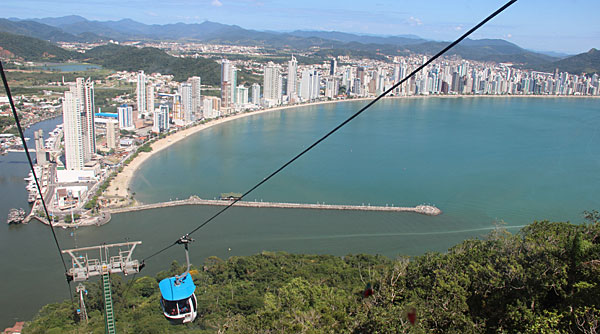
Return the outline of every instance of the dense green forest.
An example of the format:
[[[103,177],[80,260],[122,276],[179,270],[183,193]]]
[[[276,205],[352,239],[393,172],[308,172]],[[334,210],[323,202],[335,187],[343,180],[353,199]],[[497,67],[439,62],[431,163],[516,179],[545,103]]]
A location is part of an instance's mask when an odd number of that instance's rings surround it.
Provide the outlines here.
[[[66,50],[55,44],[42,40],[30,37],[3,32],[0,32],[0,51],[4,50],[7,51],[13,55],[32,61],[54,61],[59,62],[77,58],[78,53]]]
[[[257,255],[227,259],[210,258],[192,273],[197,286],[199,314],[194,324],[172,326],[162,317],[159,303],[158,280],[184,271],[175,261],[168,270],[153,277],[139,277],[127,283],[115,275],[112,280],[118,331],[123,333],[595,333],[600,327],[600,230],[599,213],[586,213],[589,222],[579,225],[567,223],[535,222],[513,235],[499,228],[483,239],[466,240],[444,253],[430,253],[420,256],[391,259],[374,255],[350,255],[342,257],[264,252]],[[89,324],[77,323],[73,305],[68,301],[43,307],[33,321],[28,323],[23,333],[104,333],[102,297],[99,282],[88,283],[87,307],[90,317]],[[407,312],[414,308],[417,316],[413,326],[407,318]],[[373,286],[373,295],[364,298],[366,284]]]

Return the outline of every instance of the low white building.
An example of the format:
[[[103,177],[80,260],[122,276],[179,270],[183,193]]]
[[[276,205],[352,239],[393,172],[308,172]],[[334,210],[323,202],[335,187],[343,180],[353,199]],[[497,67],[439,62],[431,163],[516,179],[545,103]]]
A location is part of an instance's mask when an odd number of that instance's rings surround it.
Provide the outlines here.
[[[93,169],[89,169],[85,170],[56,170],[57,180],[58,183],[71,183],[92,182],[97,182],[96,175],[96,171]]]

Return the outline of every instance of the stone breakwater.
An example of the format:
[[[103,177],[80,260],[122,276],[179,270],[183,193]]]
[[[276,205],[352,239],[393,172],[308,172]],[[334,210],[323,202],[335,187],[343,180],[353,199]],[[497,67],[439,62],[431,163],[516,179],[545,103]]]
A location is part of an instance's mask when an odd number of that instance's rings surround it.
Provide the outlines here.
[[[305,209],[332,210],[376,211],[397,212],[409,212],[433,216],[441,215],[442,211],[438,207],[427,205],[421,205],[414,207],[379,206],[363,205],[346,205],[324,204],[285,203],[271,202],[262,202],[238,201],[234,206],[243,207],[266,208],[282,208]],[[159,208],[179,206],[184,205],[205,205],[226,206],[232,203],[228,200],[207,200],[193,196],[188,199],[150,204],[144,204],[130,207],[107,209],[106,211],[112,213],[120,213],[153,209]]]

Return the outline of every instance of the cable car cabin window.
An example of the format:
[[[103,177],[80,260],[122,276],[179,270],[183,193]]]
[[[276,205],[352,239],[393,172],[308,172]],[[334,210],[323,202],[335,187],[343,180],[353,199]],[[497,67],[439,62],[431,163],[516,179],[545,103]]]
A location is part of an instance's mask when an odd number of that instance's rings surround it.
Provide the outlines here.
[[[191,311],[189,303],[189,300],[184,300],[180,301],[176,304],[178,304],[179,310],[181,314],[188,313]]]
[[[177,315],[179,314],[177,306],[178,303],[174,301],[168,301],[163,299],[162,301],[164,308],[166,314],[173,315]]]

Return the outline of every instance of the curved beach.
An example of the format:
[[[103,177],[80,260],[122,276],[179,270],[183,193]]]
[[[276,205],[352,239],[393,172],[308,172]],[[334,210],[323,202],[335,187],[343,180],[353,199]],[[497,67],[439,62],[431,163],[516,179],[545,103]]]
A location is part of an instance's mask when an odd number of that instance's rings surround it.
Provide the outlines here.
[[[132,180],[136,172],[142,165],[142,164],[154,154],[189,136],[216,125],[242,118],[261,114],[265,113],[310,106],[334,103],[371,100],[374,98],[361,98],[357,99],[350,99],[327,101],[323,101],[311,103],[283,106],[250,112],[241,113],[226,117],[212,120],[206,123],[193,126],[157,140],[151,144],[152,152],[141,152],[114,178],[103,195],[110,197],[120,197],[124,198],[131,195],[129,188]]]

